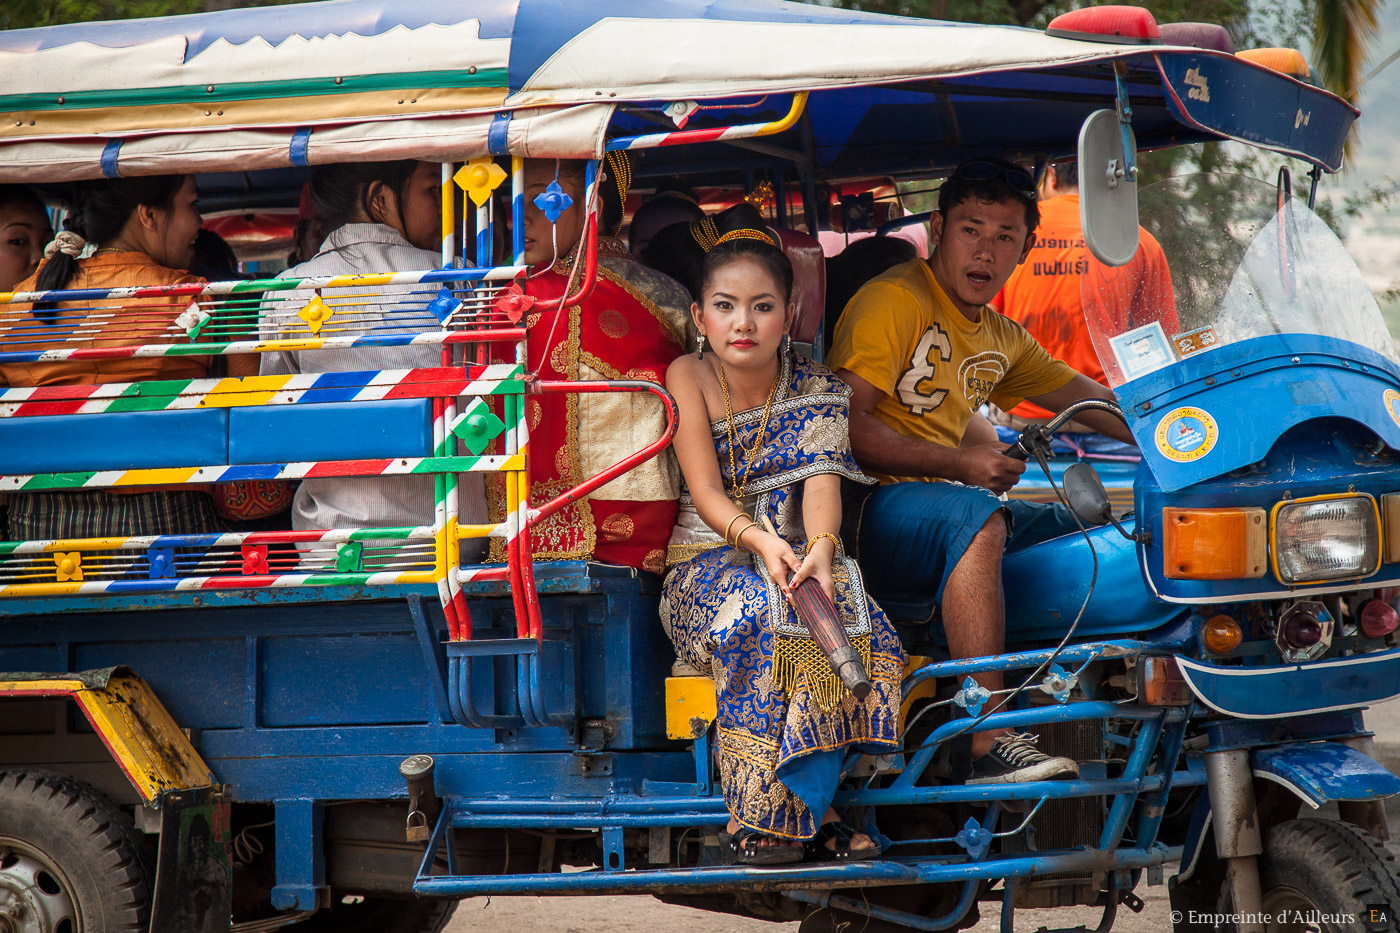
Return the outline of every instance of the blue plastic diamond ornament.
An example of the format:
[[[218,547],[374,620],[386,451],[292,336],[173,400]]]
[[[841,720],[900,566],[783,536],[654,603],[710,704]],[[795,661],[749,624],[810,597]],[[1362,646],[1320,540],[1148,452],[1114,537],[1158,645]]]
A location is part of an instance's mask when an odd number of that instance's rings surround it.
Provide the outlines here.
[[[175,578],[174,548],[147,548],[148,564],[148,578],[154,580]]]
[[[965,679],[962,687],[952,699],[955,704],[964,708],[972,718],[979,715],[983,706],[990,697],[990,692],[978,684],[970,676]]]
[[[986,851],[993,837],[993,833],[982,827],[974,818],[968,818],[962,830],[954,836],[954,841],[963,848],[974,861],[979,860]]]
[[[1077,675],[1067,672],[1058,664],[1053,664],[1047,673],[1040,686],[1043,691],[1051,696],[1059,703],[1065,703],[1077,682]]]
[[[533,202],[545,215],[551,224],[555,224],[564,211],[573,205],[573,199],[559,186],[557,179],[550,182],[543,192],[534,198]]]
[[[436,296],[429,302],[427,309],[442,325],[446,325],[451,318],[462,307],[463,302],[456,298],[450,290],[444,287],[440,289]]]
[[[487,447],[505,428],[504,422],[494,414],[482,399],[477,398],[461,413],[451,426],[450,431],[454,436],[458,437],[473,455],[480,455]]]
[[[483,206],[494,190],[498,188],[507,177],[506,173],[488,155],[466,162],[453,176],[454,181],[462,188],[477,207]]]

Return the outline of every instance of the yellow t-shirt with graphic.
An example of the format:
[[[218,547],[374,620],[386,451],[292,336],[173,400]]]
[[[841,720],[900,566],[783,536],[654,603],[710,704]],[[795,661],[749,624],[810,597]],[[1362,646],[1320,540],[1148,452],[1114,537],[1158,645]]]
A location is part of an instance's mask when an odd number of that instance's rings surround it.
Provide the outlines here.
[[[968,320],[949,300],[925,261],[915,260],[895,267],[864,285],[847,305],[839,321],[826,363],[831,369],[846,369],[866,380],[885,394],[874,410],[875,416],[903,435],[956,448],[974,412],[988,400],[1007,411],[1028,397],[1038,396],[1066,385],[1077,372],[1049,355],[1021,326],[984,306],[976,323]],[[887,476],[871,472],[882,482],[924,481],[932,478]]]

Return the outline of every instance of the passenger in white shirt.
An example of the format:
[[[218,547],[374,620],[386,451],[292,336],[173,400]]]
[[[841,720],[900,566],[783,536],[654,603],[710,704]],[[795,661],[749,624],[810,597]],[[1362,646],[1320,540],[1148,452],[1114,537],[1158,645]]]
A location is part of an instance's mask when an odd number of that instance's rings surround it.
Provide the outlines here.
[[[336,163],[312,168],[311,197],[315,214],[330,232],[313,258],[285,271],[281,277],[295,277],[425,270],[440,268],[441,206],[439,167],[433,162]],[[295,529],[431,526],[435,517],[432,475],[303,479],[295,498],[291,520]],[[322,299],[335,305],[332,320],[338,337],[362,332],[379,335],[430,332],[439,329],[439,322],[425,309],[430,297],[424,292],[435,285],[377,287],[371,303],[347,306],[342,296],[365,295],[370,289],[322,289]],[[441,347],[435,346],[372,347],[263,353],[260,371],[262,375],[440,367]],[[292,291],[268,306],[259,330],[264,339],[307,336],[306,324],[297,316],[315,292]],[[460,520],[463,524],[487,521],[483,475],[472,473],[459,476]],[[463,541],[462,562],[476,562],[484,552],[484,539]],[[401,305],[394,305],[393,295],[403,295]]]

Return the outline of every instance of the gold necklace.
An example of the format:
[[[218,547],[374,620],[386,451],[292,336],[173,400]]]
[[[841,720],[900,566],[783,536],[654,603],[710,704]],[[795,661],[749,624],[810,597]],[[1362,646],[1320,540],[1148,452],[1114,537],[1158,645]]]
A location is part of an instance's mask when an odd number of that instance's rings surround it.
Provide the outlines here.
[[[718,363],[719,375],[725,406],[729,446],[730,476],[736,502],[742,501],[748,478],[755,460],[764,442],[774,399],[782,371],[781,366],[775,376],[768,395],[757,435],[751,448],[745,450],[745,460],[746,466],[742,480],[739,479],[735,457],[735,450],[737,443],[730,392],[722,363]]]

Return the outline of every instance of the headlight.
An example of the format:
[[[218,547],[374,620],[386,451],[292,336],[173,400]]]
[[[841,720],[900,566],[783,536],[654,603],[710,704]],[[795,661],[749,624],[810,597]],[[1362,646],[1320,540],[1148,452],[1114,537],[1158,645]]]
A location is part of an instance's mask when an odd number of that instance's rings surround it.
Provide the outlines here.
[[[1366,576],[1378,570],[1380,559],[1379,513],[1375,500],[1367,495],[1348,495],[1313,497],[1277,503],[1270,519],[1275,574],[1282,581],[1289,584],[1306,584]]]

